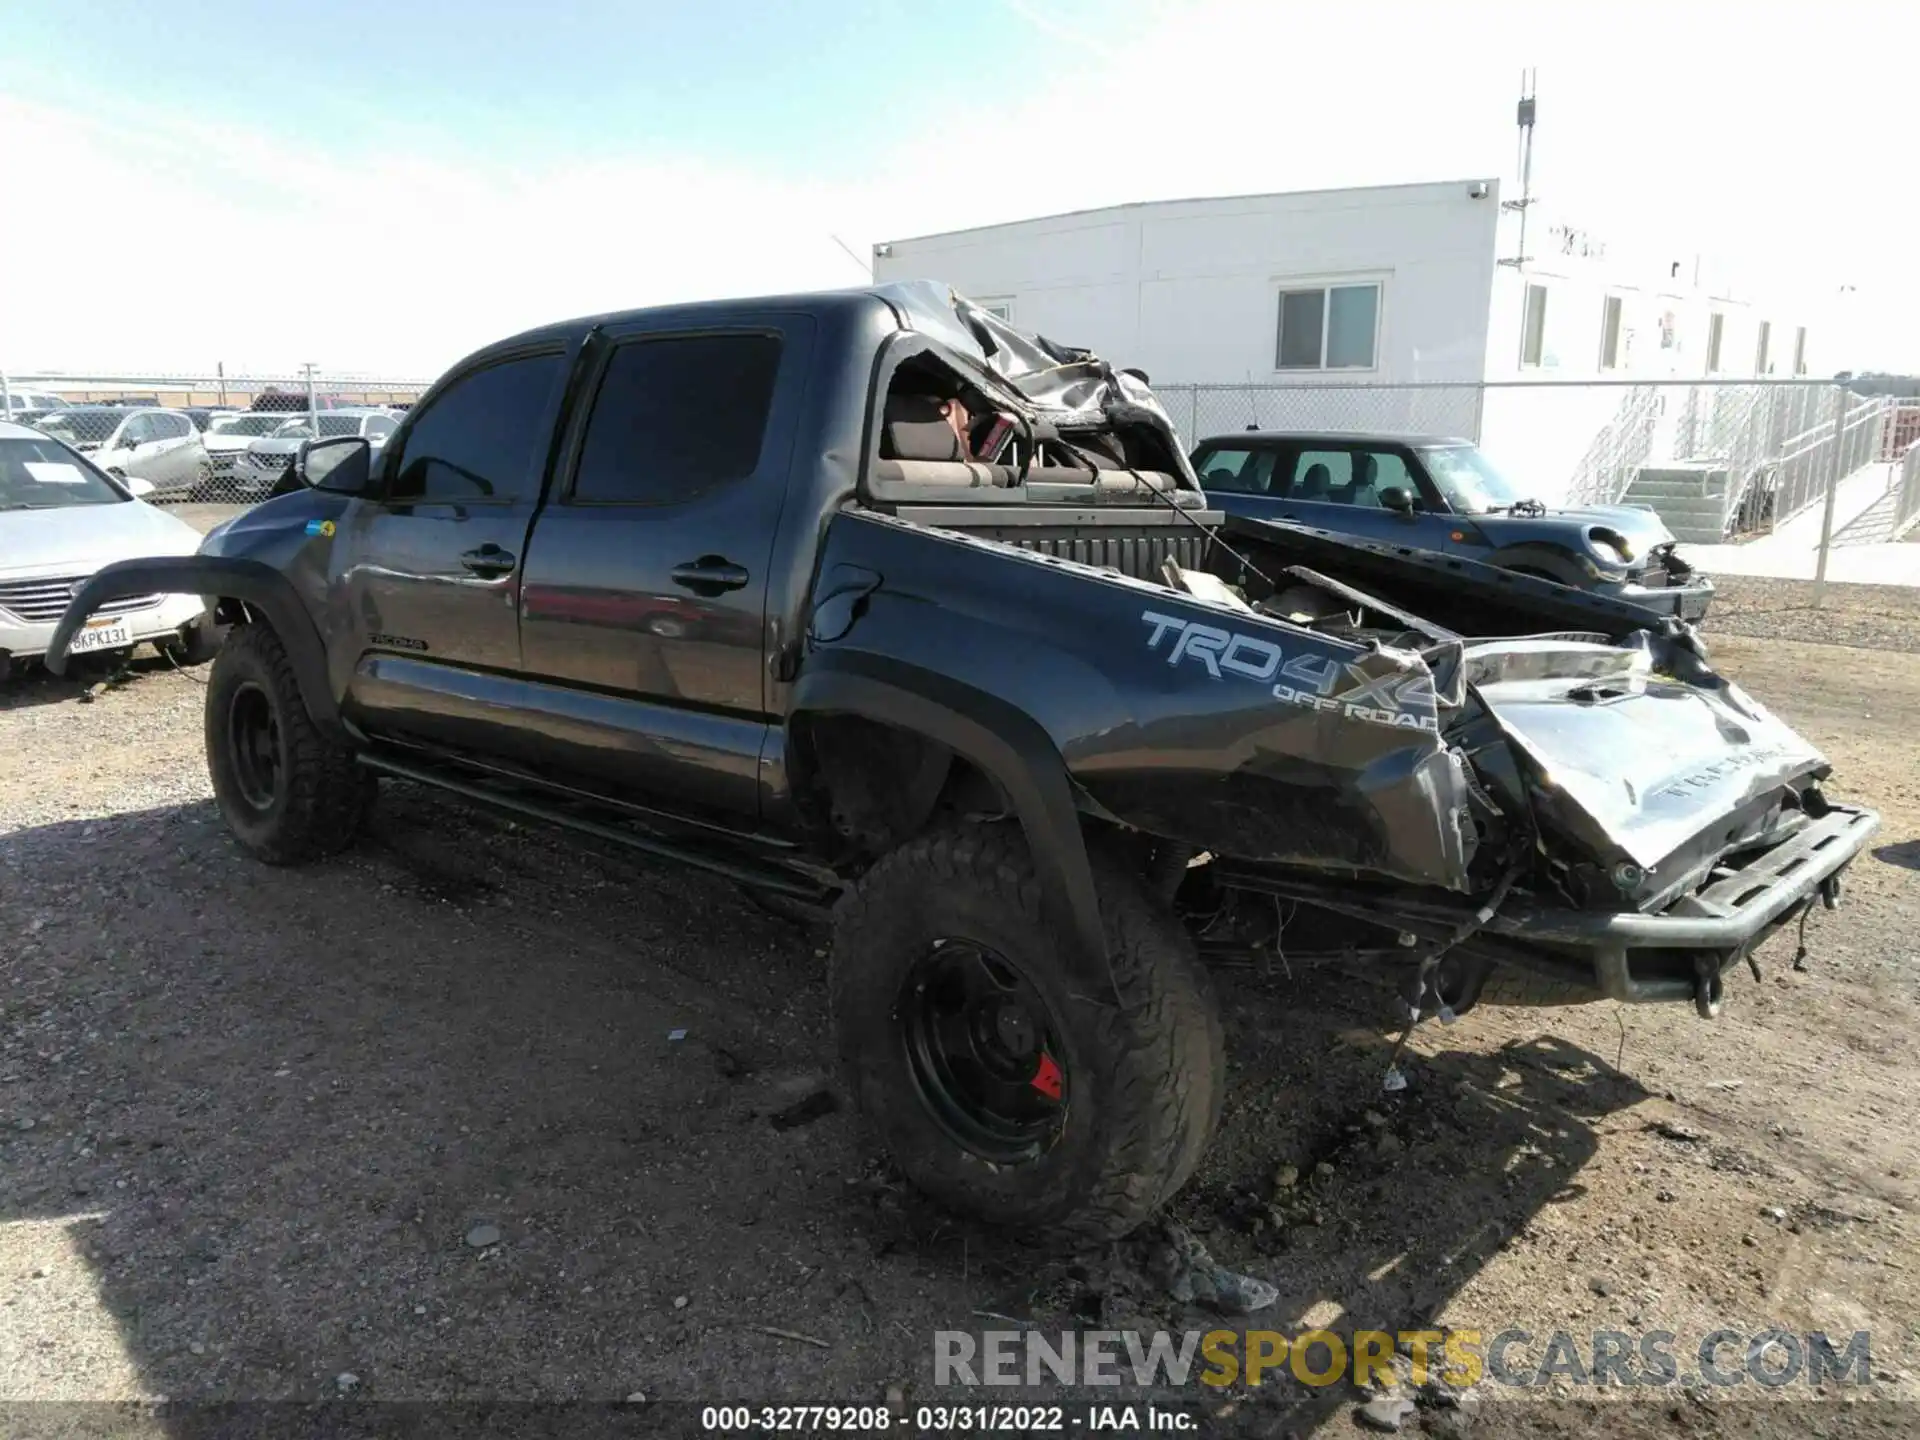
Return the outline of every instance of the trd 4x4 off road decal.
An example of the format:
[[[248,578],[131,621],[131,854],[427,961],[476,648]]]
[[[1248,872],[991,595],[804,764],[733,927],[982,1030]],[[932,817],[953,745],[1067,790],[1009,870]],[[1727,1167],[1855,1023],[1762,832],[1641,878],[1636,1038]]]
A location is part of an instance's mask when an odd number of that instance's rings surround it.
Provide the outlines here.
[[[1271,684],[1272,696],[1283,703],[1337,713],[1354,720],[1397,728],[1439,731],[1431,675],[1427,670],[1374,673],[1365,665],[1306,650],[1290,655],[1274,641],[1148,610],[1141,617],[1150,628],[1146,647],[1155,652],[1169,636],[1167,664],[1176,666],[1185,660],[1201,666],[1215,681],[1232,676]]]

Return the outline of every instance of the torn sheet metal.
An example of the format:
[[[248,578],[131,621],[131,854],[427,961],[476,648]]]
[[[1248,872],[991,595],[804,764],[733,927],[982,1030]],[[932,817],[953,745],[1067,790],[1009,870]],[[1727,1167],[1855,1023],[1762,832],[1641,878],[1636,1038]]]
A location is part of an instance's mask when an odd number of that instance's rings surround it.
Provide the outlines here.
[[[1018,329],[935,281],[908,281],[877,286],[874,291],[900,314],[904,324],[960,355],[969,357],[1013,386],[1035,410],[1058,422],[1099,424],[1116,405],[1134,407],[1155,416],[1172,433],[1172,421],[1150,388],[1138,375],[1120,371],[1091,351],[1064,345]]]
[[[1515,746],[1529,757],[1562,822],[1577,824],[1595,854],[1616,850],[1650,871],[1717,821],[1825,766],[1821,752],[1731,684],[1683,684],[1662,671],[1665,640],[1630,648],[1522,639],[1469,646],[1464,659],[1469,682]]]

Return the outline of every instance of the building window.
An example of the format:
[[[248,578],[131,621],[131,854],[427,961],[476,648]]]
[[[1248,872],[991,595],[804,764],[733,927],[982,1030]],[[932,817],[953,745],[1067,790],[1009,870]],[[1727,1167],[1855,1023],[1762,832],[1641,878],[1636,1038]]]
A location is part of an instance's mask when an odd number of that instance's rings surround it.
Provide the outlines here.
[[[1599,365],[1601,370],[1613,370],[1619,368],[1623,304],[1619,296],[1607,296],[1603,303],[1603,324]]]
[[[1373,283],[1283,290],[1278,299],[1276,369],[1370,369],[1375,367],[1380,307],[1380,285]]]
[[[1754,371],[1756,375],[1763,376],[1769,373],[1770,322],[1763,321],[1759,324],[1757,338]]]
[[[973,302],[978,308],[995,317],[1004,323],[1011,324],[1013,315],[1013,297],[1001,296],[977,299]]]
[[[1710,315],[1708,333],[1705,371],[1710,374],[1718,373],[1720,369],[1724,326],[1724,316],[1717,312]]]
[[[1529,285],[1526,290],[1523,324],[1523,338],[1521,364],[1527,367],[1541,366],[1544,348],[1547,296],[1547,288],[1542,285]]]
[[[1793,374],[1798,376],[1807,374],[1806,354],[1807,329],[1802,325],[1796,331],[1793,358]]]

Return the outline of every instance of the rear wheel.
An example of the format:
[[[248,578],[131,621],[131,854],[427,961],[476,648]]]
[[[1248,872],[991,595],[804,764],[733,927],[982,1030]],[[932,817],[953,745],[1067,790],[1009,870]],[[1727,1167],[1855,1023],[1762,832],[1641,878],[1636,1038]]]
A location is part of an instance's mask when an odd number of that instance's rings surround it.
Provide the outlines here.
[[[860,1107],[899,1166],[918,1187],[956,1211],[1073,1246],[1120,1236],[1147,1219],[1193,1173],[1218,1118],[1225,1079],[1221,1027],[1209,984],[1179,923],[1118,865],[1102,857],[1095,862],[1111,969],[1053,930],[1024,840],[1010,826],[965,826],[916,838],[874,865],[836,912],[831,992],[841,1056]]]
[[[338,852],[353,842],[376,792],[374,776],[354,763],[351,751],[321,733],[308,714],[283,645],[270,627],[248,624],[233,631],[215,661],[208,686],[205,731],[210,776],[218,805],[233,834],[256,856],[269,864],[293,864]]]

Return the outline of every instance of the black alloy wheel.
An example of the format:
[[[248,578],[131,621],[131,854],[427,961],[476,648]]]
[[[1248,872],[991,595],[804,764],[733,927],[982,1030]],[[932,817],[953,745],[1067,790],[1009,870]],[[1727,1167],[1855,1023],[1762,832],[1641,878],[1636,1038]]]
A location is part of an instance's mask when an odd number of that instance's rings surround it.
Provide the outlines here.
[[[932,1118],[954,1141],[983,1159],[1004,1164],[1031,1158],[1048,1148],[1064,1121],[1069,1095],[1056,1023],[1039,991],[1004,957],[972,941],[938,941],[909,968],[897,1007],[910,1082]]]

